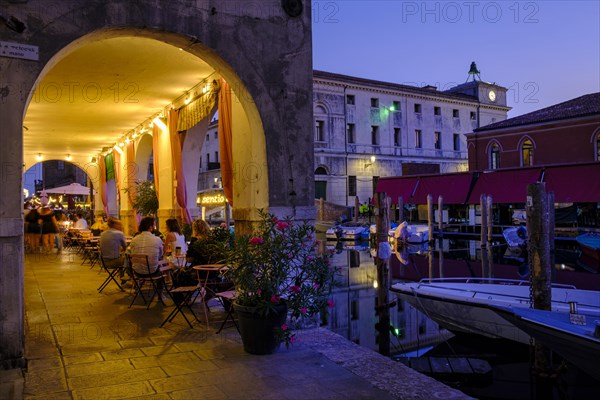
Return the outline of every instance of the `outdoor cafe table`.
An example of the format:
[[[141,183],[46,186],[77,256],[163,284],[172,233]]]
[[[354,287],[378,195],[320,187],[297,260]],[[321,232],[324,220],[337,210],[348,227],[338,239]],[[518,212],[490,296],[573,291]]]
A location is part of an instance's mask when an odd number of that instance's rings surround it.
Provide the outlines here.
[[[204,264],[202,265],[197,265],[192,267],[197,273],[199,288],[200,286],[201,299],[203,303],[207,326],[208,328],[209,324],[207,309],[208,308],[207,301],[216,294],[216,291],[211,288],[209,283],[211,274],[214,278],[215,274],[219,274],[224,271],[228,270],[227,264]],[[201,276],[201,271],[205,272],[205,277]],[[207,294],[210,292],[212,295],[207,298]]]

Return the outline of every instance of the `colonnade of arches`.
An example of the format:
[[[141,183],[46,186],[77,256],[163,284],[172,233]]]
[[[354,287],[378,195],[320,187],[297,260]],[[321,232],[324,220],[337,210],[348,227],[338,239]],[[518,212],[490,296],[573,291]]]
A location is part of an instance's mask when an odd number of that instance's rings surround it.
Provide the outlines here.
[[[132,142],[133,152],[106,149],[137,122],[127,118],[91,135],[84,135],[87,127],[111,122],[112,116],[86,121],[96,97],[86,96],[87,104],[69,104],[70,96],[63,96],[63,114],[56,112],[59,103],[39,102],[36,91],[57,65],[65,60],[79,61],[90,69],[71,68],[70,73],[79,74],[80,82],[67,75],[54,82],[66,88],[101,87],[107,81],[93,75],[106,61],[101,57],[91,66],[85,57],[72,59],[76,51],[121,38],[121,61],[138,68],[132,80],[144,87],[145,62],[159,67],[168,61],[160,50],[168,48],[172,57],[176,52],[203,60],[204,71],[187,70],[190,76],[223,78],[231,87],[231,158],[233,217],[241,230],[259,219],[257,209],[267,209],[276,214],[315,220],[313,171],[311,29],[310,2],[298,13],[290,14],[283,8],[261,0],[252,7],[231,7],[225,2],[198,2],[193,6],[186,0],[158,1],[142,6],[134,2],[82,0],[76,4],[58,1],[40,2],[7,2],[2,13],[26,22],[20,32],[0,29],[0,40],[26,47],[31,57],[0,57],[0,87],[2,94],[0,113],[0,131],[4,145],[0,147],[0,160],[3,167],[2,198],[0,202],[0,354],[0,369],[23,365],[24,334],[23,173],[37,162],[36,155],[43,151],[45,160],[64,159],[67,142],[74,148],[68,151],[72,162],[87,172],[96,189],[106,182],[100,177],[108,153],[118,154],[117,171],[114,181],[108,180],[97,201],[112,214],[117,213],[132,230],[135,218],[130,199],[122,190],[136,180],[145,179],[151,153],[158,182],[159,217],[182,215],[180,176],[188,182],[183,195],[191,209],[195,204],[202,134],[193,134],[207,129],[210,113],[197,119],[193,125],[179,131],[182,163],[176,166],[170,131],[163,129],[136,137]],[[141,42],[145,38],[152,49],[144,54],[146,61],[134,59],[130,54]],[[32,104],[44,112],[25,124]],[[166,87],[175,83],[176,74],[160,81]],[[120,76],[116,65],[106,76],[114,78]],[[113,102],[111,111],[115,116],[123,105]],[[249,166],[257,166],[250,175],[241,174]],[[188,90],[190,86],[173,88],[169,93]],[[103,52],[110,53],[115,47],[101,46]],[[69,126],[71,119],[83,124]],[[141,102],[137,110],[147,111]],[[157,110],[148,108],[147,114],[154,114]],[[55,125],[61,129],[46,129]],[[98,54],[88,50],[87,55]],[[163,100],[174,102],[172,97]]]

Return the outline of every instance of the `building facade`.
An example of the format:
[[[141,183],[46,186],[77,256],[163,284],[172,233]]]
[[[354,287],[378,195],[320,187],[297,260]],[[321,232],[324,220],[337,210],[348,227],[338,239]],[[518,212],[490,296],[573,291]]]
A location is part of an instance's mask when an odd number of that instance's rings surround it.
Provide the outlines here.
[[[478,128],[467,135],[469,162],[469,170],[486,170],[580,163],[587,163],[600,160],[600,92],[583,96],[520,116]]]
[[[418,87],[371,80],[315,70],[313,74],[314,150],[315,198],[322,198],[335,204],[354,206],[357,196],[361,203],[371,198],[379,177],[467,171],[467,144],[465,135],[480,127],[506,119],[509,108],[506,104],[506,88],[477,80],[470,81],[446,91],[438,91],[434,86]],[[207,189],[218,183],[212,163],[219,163],[217,127],[214,123],[207,134],[203,149],[198,187]]]

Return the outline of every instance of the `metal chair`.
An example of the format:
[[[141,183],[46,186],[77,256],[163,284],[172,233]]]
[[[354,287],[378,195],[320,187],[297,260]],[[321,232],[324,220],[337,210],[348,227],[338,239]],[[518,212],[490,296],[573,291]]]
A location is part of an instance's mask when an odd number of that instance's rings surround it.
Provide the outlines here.
[[[106,263],[100,252],[98,252],[98,258],[100,262],[100,265],[103,270],[107,272],[108,276],[105,280],[100,286],[97,290],[101,293],[108,284],[112,281],[118,286],[121,291],[124,291],[123,287],[116,281],[115,277],[119,273],[124,270],[124,266],[122,265],[114,267],[107,267]]]
[[[169,296],[173,301],[175,307],[167,317],[163,321],[159,327],[163,327],[167,322],[171,322],[178,314],[181,314],[191,328],[193,328],[192,324],[185,314],[184,307],[186,307],[197,322],[199,320],[191,307],[197,298],[201,293],[200,289],[201,289],[200,285],[190,286],[175,286],[175,280],[172,274],[172,270],[168,271],[172,283],[171,287],[167,287],[166,289]]]
[[[159,275],[151,272],[149,260],[147,254],[127,254],[127,257],[131,271],[132,279],[135,290],[135,295],[130,303],[129,308],[132,306],[139,294],[148,310],[155,297],[164,305],[160,292],[159,285],[166,286],[163,273],[170,268],[168,267],[164,267],[167,261],[159,261],[158,271],[162,273]],[[133,269],[133,264],[141,264],[147,267],[148,274],[141,275]],[[147,301],[143,290],[146,285],[150,288],[151,296]]]

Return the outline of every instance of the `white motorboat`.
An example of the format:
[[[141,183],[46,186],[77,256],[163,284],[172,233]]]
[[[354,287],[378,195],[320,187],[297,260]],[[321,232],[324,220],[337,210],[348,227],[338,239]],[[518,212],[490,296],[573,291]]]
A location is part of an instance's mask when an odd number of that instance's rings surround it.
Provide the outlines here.
[[[505,307],[497,306],[492,309],[504,319],[535,338],[573,364],[596,379],[600,379],[600,331],[600,320],[580,313],[570,313],[515,307]]]
[[[326,230],[326,240],[354,240],[356,241],[361,240],[361,236],[363,232],[367,231],[368,227],[354,222],[347,222],[334,226]]]
[[[485,278],[465,278],[441,279],[425,279],[418,282],[395,283],[390,289],[400,298],[407,301],[441,326],[451,331],[473,333],[493,338],[502,338],[528,344],[530,335],[500,316],[493,310],[493,306],[508,306],[518,308],[530,308],[530,289],[529,282],[525,281]],[[574,286],[562,285],[552,285],[552,310],[569,314],[571,303],[576,303],[580,313],[593,317],[600,318],[600,291],[578,290]]]

